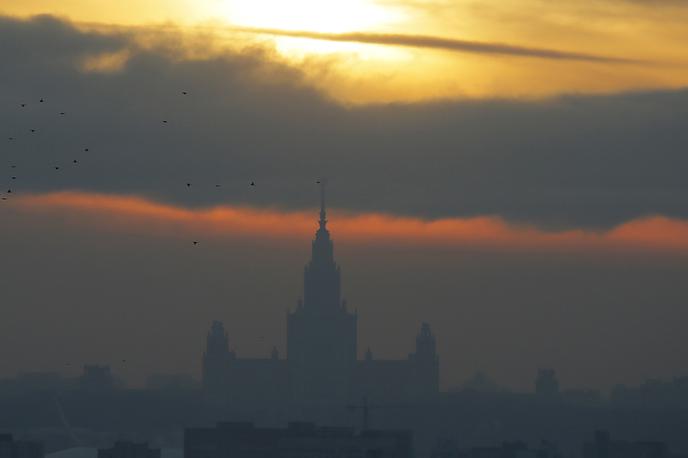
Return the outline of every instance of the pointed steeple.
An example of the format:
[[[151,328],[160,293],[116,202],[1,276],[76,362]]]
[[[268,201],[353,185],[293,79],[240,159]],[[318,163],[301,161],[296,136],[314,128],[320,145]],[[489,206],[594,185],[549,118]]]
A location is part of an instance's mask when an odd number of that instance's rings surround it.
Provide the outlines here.
[[[329,232],[327,228],[327,217],[325,195],[326,180],[322,179],[317,182],[320,188],[320,204],[319,227],[315,235],[315,239],[313,243],[312,260],[315,264],[334,264],[332,243]]]
[[[325,192],[326,184],[326,180],[319,180],[320,192],[320,217],[319,224],[321,230],[326,230],[327,219],[326,214]]]
[[[320,192],[320,206],[319,225],[312,243],[312,252],[311,259],[304,272],[304,308],[337,309],[341,307],[340,288],[340,275],[339,268],[334,260],[333,243],[327,225],[327,219],[325,195],[325,180],[319,180]]]

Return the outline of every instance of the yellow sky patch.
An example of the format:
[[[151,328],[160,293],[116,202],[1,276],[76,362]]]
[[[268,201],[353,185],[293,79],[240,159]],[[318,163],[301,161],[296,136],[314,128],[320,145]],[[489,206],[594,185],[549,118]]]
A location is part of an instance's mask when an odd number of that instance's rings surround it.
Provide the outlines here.
[[[90,0],[51,1],[47,0],[9,0],[0,7],[0,13],[24,16],[43,13],[65,16],[75,21],[122,25],[179,24],[183,30],[212,29],[224,40],[271,43],[282,57],[302,68],[311,84],[344,102],[353,103],[411,101],[450,97],[545,97],[568,93],[606,93],[629,90],[688,87],[688,8],[671,1],[646,3],[628,0],[553,2],[542,0],[344,0],[327,2],[307,0],[284,1],[277,0],[132,0],[117,2]],[[572,61],[413,46],[386,45],[318,39],[227,33],[231,27],[253,27],[337,34],[352,32],[423,36],[595,55],[643,61],[635,64]],[[314,62],[327,63],[329,70],[325,75]]]

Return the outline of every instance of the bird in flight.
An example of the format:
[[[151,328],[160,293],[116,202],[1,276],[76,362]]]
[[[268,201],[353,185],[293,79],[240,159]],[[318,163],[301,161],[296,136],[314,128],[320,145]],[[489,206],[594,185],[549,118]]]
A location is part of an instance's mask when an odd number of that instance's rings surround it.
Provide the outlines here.
[[[53,167],[56,169],[54,170],[58,170],[61,168],[58,166]]]
[[[21,107],[25,107],[26,105],[27,104],[23,103],[22,102]]]
[[[78,160],[74,159],[73,162],[75,164],[79,163],[78,162]]]
[[[65,115],[65,112],[61,112],[58,114],[62,115]]]
[[[30,129],[31,132],[34,133],[36,132],[36,129]]]
[[[190,188],[191,187],[191,183],[186,182],[188,183],[186,183],[187,188]]]
[[[221,185],[219,184],[215,184],[216,189],[217,188],[221,187]]]
[[[87,152],[89,151],[89,148],[84,148],[84,151]]]
[[[186,91],[182,91],[183,96],[184,95],[187,95],[189,93]]]
[[[162,122],[166,124],[167,122],[167,120],[163,120]]]
[[[255,182],[253,180],[250,184],[250,186],[255,186]]]
[[[191,242],[194,244],[192,245],[198,245],[198,243],[200,242],[196,241]]]
[[[44,103],[44,99],[42,97],[39,101],[40,103]]]

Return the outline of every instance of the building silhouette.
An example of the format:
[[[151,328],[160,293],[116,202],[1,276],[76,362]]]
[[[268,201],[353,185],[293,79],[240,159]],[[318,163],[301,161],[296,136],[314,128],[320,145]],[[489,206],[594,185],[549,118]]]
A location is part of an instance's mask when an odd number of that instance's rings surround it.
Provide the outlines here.
[[[198,428],[186,429],[184,433],[184,458],[300,458],[307,457],[374,458],[411,458],[413,454],[412,432],[408,431],[363,431],[356,434],[352,428],[340,427],[317,427],[312,423],[297,422],[289,423],[288,428],[257,428],[251,423],[235,422],[217,423],[216,428]]]
[[[548,368],[543,368],[538,370],[538,373],[535,382],[535,391],[538,396],[549,397],[554,397],[560,394],[559,382],[555,370]]]
[[[455,452],[455,454],[443,454],[441,450],[437,453],[433,452],[430,458],[530,458],[562,458],[555,446],[544,441],[538,448],[531,448],[525,442],[519,441],[506,441],[497,446],[489,446],[475,447]]]
[[[45,454],[44,450],[44,446],[41,442],[27,441],[16,441],[11,434],[0,434],[0,458],[44,458]]]
[[[79,385],[82,390],[92,392],[101,392],[111,390],[115,387],[115,380],[109,365],[92,365],[86,364],[83,368],[83,372],[79,379]]]
[[[609,432],[604,430],[597,430],[594,434],[594,440],[583,445],[582,454],[583,458],[685,458],[686,455],[679,455],[670,453],[668,447],[664,442],[656,441],[626,441],[612,440]]]
[[[98,449],[97,458],[161,458],[161,449],[151,449],[146,442],[142,443],[125,441],[118,441],[110,448]]]
[[[207,336],[206,350],[203,356],[203,385],[209,395],[222,399],[263,400],[267,401],[284,399],[312,401],[342,400],[362,397],[395,399],[433,395],[439,392],[439,363],[435,339],[428,324],[423,322],[416,338],[416,351],[403,360],[375,360],[369,348],[363,360],[357,360],[357,313],[349,310],[341,294],[341,271],[334,258],[334,244],[329,232],[323,187],[321,187],[321,203],[319,225],[312,243],[312,256],[304,270],[303,299],[299,300],[295,309],[287,314],[287,354],[285,359],[281,359],[275,348],[269,358],[239,358],[229,347],[228,335],[222,323],[214,321]]]

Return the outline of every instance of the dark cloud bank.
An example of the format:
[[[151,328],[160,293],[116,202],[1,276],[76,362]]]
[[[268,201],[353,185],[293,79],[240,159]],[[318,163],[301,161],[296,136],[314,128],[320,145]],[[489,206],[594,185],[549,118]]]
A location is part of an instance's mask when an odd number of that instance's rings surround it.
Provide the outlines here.
[[[313,206],[313,178],[327,175],[331,181],[334,205],[353,210],[371,210],[434,217],[460,215],[497,214],[515,220],[564,226],[605,226],[650,213],[681,217],[688,213],[686,170],[688,141],[688,90],[597,96],[571,96],[547,101],[467,100],[343,108],[307,86],[298,70],[271,61],[270,51],[254,50],[203,59],[181,59],[173,52],[178,43],[173,35],[159,47],[141,49],[131,35],[81,33],[54,19],[45,17],[26,22],[0,20],[1,98],[0,115],[4,161],[14,161],[25,171],[15,186],[23,190],[81,189],[142,194],[185,204],[244,203],[290,207]],[[130,58],[120,73],[83,73],[77,64],[89,56],[130,48]],[[82,161],[80,173],[50,174],[52,163],[64,163],[77,156]],[[201,183],[210,186],[218,181],[224,184],[221,192],[200,192]],[[198,183],[197,192],[187,192],[185,182]],[[261,184],[253,190],[244,185],[253,179]]]
[[[338,207],[429,216],[492,214],[549,225],[600,227],[650,213],[686,217],[688,91],[564,98],[540,103],[495,100],[342,108],[306,86],[298,71],[271,62],[269,51],[249,51],[211,59],[183,60],[170,52],[178,42],[168,41],[165,49],[141,50],[127,33],[109,35],[83,34],[54,19],[42,18],[28,22],[0,19],[0,132],[18,139],[1,145],[3,180],[16,173],[15,192],[72,189],[138,194],[188,205],[242,203],[313,208],[315,177],[329,176],[333,203]],[[443,386],[461,382],[476,370],[483,370],[504,384],[527,389],[538,366],[556,366],[564,386],[608,386],[616,382],[636,382],[652,376],[686,375],[686,260],[644,255],[611,256],[478,252],[407,247],[345,246],[334,233],[338,260],[342,264],[345,295],[360,314],[360,348],[371,345],[376,356],[405,357],[420,320],[430,320],[439,339]],[[274,342],[283,351],[284,313],[296,303],[309,247],[264,240],[206,240],[194,249],[188,239],[95,232],[66,218],[16,214],[2,209],[0,288],[0,356],[3,376],[17,370],[77,368],[83,362],[129,361],[114,370],[137,381],[155,371],[198,371],[203,340],[210,319],[225,320],[233,345],[241,355],[266,355]],[[87,55],[131,48],[131,59],[120,73],[81,73],[76,64]]]

